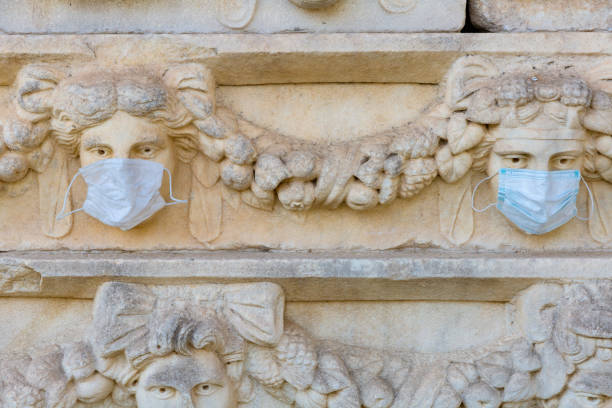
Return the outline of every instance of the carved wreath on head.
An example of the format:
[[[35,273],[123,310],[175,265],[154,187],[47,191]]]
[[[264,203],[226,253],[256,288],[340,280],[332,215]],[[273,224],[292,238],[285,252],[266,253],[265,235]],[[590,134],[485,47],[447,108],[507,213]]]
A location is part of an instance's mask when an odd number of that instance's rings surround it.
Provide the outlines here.
[[[235,191],[245,203],[258,209],[271,210],[277,201],[287,210],[300,211],[316,208],[336,208],[344,204],[356,210],[363,210],[415,195],[439,176],[448,183],[456,183],[471,170],[484,171],[492,144],[487,131],[488,125],[520,126],[544,111],[564,126],[581,126],[591,132],[586,144],[584,175],[612,182],[612,91],[605,86],[609,64],[592,70],[586,81],[577,77],[517,74],[503,75],[491,61],[480,57],[466,57],[457,61],[447,76],[441,96],[416,121],[397,128],[348,142],[326,145],[301,141],[257,128],[226,109],[216,106],[214,80],[210,71],[199,63],[172,66],[160,72],[139,68],[102,71],[98,69],[70,74],[48,66],[35,65],[24,68],[15,82],[13,118],[2,122],[3,138],[0,147],[0,182],[11,183],[23,178],[29,171],[44,172],[55,151],[55,145],[72,154],[77,154],[80,132],[107,119],[117,111],[148,119],[163,126],[176,145],[179,159],[191,165],[193,173],[190,225],[193,235],[205,243],[214,239],[221,233],[222,187]],[[557,101],[557,111],[547,112],[550,101]]]

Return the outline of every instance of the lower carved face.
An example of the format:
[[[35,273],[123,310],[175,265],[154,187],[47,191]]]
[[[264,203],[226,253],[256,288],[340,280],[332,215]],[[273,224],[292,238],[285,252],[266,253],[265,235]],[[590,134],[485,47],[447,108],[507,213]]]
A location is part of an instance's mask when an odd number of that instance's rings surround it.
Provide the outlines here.
[[[161,126],[145,118],[135,117],[123,112],[119,111],[108,120],[101,124],[83,131],[80,143],[80,159],[82,168],[103,159],[116,158],[139,159],[150,160],[160,163],[172,173],[175,165],[175,156],[174,147],[170,138]]]
[[[237,388],[234,382],[227,374],[226,368],[215,353],[202,350],[192,352],[191,356],[173,354],[157,359],[143,370],[136,386],[136,400],[138,408],[237,408]]]
[[[571,390],[567,390],[562,397],[558,408],[612,408],[612,400],[604,396],[581,392],[576,392]]]

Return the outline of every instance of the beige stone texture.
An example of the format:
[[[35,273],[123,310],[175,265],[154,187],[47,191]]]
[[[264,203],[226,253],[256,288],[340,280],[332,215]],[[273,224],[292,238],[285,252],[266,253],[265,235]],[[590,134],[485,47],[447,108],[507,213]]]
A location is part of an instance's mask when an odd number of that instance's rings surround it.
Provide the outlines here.
[[[3,11],[0,21],[0,31],[8,33],[204,33],[237,32],[266,33],[291,32],[445,32],[461,31],[465,20],[466,0],[436,0],[425,2],[410,0],[380,0],[340,0],[329,6],[316,9],[299,7],[287,0],[181,0],[159,1],[138,0],[93,2],[80,0],[71,2],[60,0],[45,1],[27,0],[16,3],[10,0],[1,0],[0,7]],[[405,7],[389,7],[396,2]]]
[[[606,408],[612,400],[609,304],[610,280],[534,284],[504,303],[447,302],[328,302],[286,303],[281,288],[266,282],[230,285],[207,284],[170,286],[140,285],[112,282],[101,286],[95,301],[6,299],[0,302],[4,324],[15,329],[1,336],[4,353],[0,358],[3,373],[0,400],[4,405],[51,404],[61,401],[67,407],[161,407],[183,405],[226,408],[304,406],[316,402],[319,408],[332,408],[338,404],[358,408],[402,406],[432,408],[536,406],[541,403],[566,408]],[[47,318],[44,325],[37,325],[39,317]]]
[[[409,350],[427,353],[441,353],[461,350],[479,346],[484,346],[510,334],[504,303],[468,302],[420,302],[416,301],[374,302],[314,302],[286,302],[286,316],[320,339],[339,342],[356,346],[390,350]],[[32,347],[57,343],[67,343],[87,336],[91,321],[92,300],[64,299],[45,299],[1,298],[0,303],[1,327],[11,329],[3,331],[0,337],[0,354],[19,351]],[[404,327],[413,327],[413,331],[406,333]]]
[[[612,3],[608,0],[560,0],[552,2],[544,0],[470,0],[468,5],[471,20],[473,25],[486,31],[495,32],[555,31],[612,31]]]

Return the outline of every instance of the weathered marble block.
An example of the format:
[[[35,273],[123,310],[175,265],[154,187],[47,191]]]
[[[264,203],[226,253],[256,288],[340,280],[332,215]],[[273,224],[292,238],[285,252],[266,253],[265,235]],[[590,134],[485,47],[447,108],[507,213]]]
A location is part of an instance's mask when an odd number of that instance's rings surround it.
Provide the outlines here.
[[[469,0],[469,7],[470,18],[474,26],[486,31],[499,32],[545,31],[612,31],[612,0],[558,0],[554,1],[542,0]]]
[[[0,4],[0,32],[15,33],[201,33],[236,32],[268,33],[291,32],[447,32],[460,31],[465,21],[466,0],[337,0],[333,1],[285,0],[172,0],[166,1],[144,0],[112,1],[55,0],[49,1],[29,0],[20,1],[2,0]]]
[[[7,36],[7,85],[0,88],[2,139],[0,162],[0,219],[3,250],[96,249],[150,250],[266,248],[288,250],[388,249],[434,247],[536,252],[610,249],[612,91],[609,85],[611,60],[587,47],[577,51],[574,44],[593,37],[608,55],[610,35],[538,35],[560,46],[559,56],[546,47],[525,57],[498,44],[476,47],[478,36],[470,36],[453,46],[458,37],[437,35],[439,41],[423,46],[419,35],[397,56],[381,41],[363,55],[358,44],[338,55],[332,46],[346,50],[346,41],[393,39],[398,36],[322,35],[331,43],[315,46],[316,36],[296,34],[260,46],[259,52],[241,50],[241,65],[252,79],[261,71],[283,83],[291,80],[279,75],[288,66],[297,67],[304,56],[325,52],[333,62],[360,59],[386,76],[385,59],[379,62],[378,55],[389,53],[396,64],[413,56],[441,71],[437,61],[449,66],[439,85],[391,84],[290,84],[219,87],[216,73],[231,84],[245,84],[225,72],[240,49],[232,36],[88,36],[78,59],[44,59],[38,63],[26,50],[17,56],[13,36]],[[501,169],[548,171],[567,170],[572,179],[559,187],[569,200],[551,206],[552,196],[514,216],[501,206]],[[462,46],[480,49],[478,55],[458,56]],[[287,47],[307,36],[310,49]],[[345,73],[348,82],[363,68],[359,63]],[[129,200],[143,186],[143,202]],[[410,78],[423,71],[408,72]],[[525,42],[531,37],[515,36]]]
[[[23,305],[23,319],[14,325],[15,333],[0,335],[0,344],[13,351],[0,356],[0,401],[3,407],[61,406],[67,408],[103,407],[158,408],[181,406],[225,408],[250,407],[445,408],[516,407],[607,408],[612,400],[612,323],[610,317],[610,280],[534,284],[505,305],[420,303],[364,305],[287,304],[280,286],[265,282],[230,285],[211,284],[182,286],[140,285],[116,282],[102,284],[92,305],[92,318],[83,313],[86,302],[64,301],[33,302]],[[2,301],[0,308],[9,317],[21,301]],[[29,328],[35,312],[55,322]]]

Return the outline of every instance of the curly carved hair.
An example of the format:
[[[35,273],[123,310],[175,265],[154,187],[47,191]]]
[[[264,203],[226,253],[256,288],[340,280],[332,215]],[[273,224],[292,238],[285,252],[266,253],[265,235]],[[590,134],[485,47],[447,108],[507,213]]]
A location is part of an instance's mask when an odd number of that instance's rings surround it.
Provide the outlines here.
[[[590,179],[598,179],[603,177],[602,156],[608,153],[599,148],[602,139],[609,138],[601,125],[605,117],[612,115],[612,102],[610,97],[604,93],[592,90],[583,80],[575,77],[553,77],[542,79],[537,75],[526,76],[522,75],[498,78],[473,93],[464,111],[451,113],[451,123],[456,115],[471,123],[460,135],[448,135],[448,144],[455,140],[465,138],[469,133],[482,135],[475,143],[464,143],[463,148],[457,148],[458,143],[450,147],[453,155],[438,156],[439,164],[443,170],[448,160],[454,161],[456,156],[468,154],[471,159],[469,167],[451,166],[456,172],[447,175],[441,170],[442,177],[449,181],[455,180],[470,169],[481,172],[486,172],[490,154],[496,140],[486,126],[498,126],[513,128],[525,126],[534,121],[544,120],[549,123],[558,123],[560,128],[586,128],[585,152],[582,173]]]
[[[164,85],[161,79],[141,71],[107,72],[101,77],[98,71],[96,75],[85,73],[68,79],[59,83],[55,93],[54,103],[51,112],[51,132],[58,144],[75,156],[78,156],[82,131],[99,125],[109,119],[119,110],[136,117],[145,118],[162,126],[177,148],[179,158],[187,163],[193,158],[197,151],[198,130],[192,123],[194,119],[192,115],[180,101],[175,91]]]

